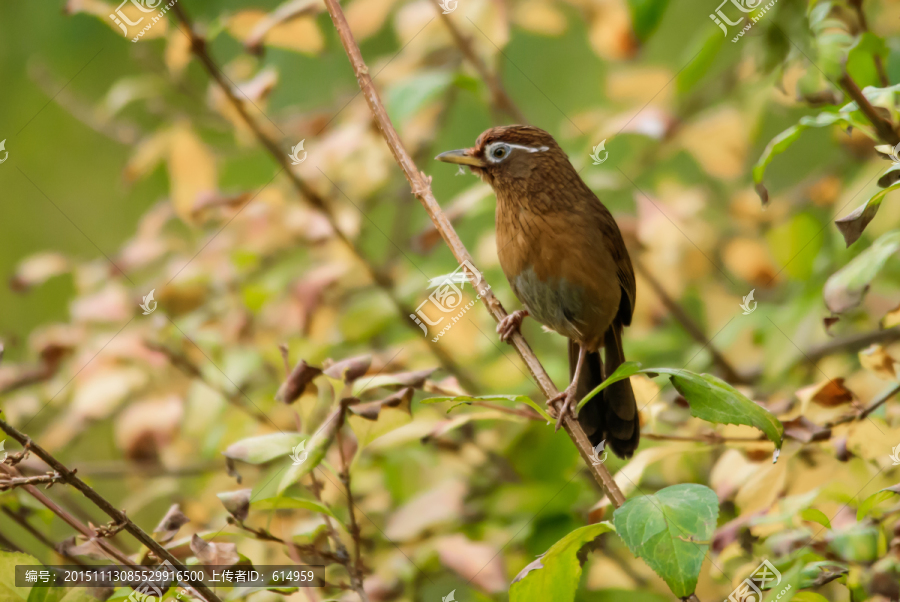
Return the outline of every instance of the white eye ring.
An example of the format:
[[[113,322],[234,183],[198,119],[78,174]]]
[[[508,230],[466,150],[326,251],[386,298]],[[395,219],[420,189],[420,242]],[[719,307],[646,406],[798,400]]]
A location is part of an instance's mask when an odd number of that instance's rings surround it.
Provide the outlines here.
[[[504,143],[494,143],[489,147],[487,155],[489,160],[494,163],[500,162],[508,156],[510,152],[510,147]]]
[[[509,156],[513,149],[520,149],[530,153],[543,152],[549,150],[548,146],[532,147],[517,144],[513,144],[502,142],[494,142],[487,147],[486,152],[486,156],[489,162],[494,163],[498,163],[504,160]]]

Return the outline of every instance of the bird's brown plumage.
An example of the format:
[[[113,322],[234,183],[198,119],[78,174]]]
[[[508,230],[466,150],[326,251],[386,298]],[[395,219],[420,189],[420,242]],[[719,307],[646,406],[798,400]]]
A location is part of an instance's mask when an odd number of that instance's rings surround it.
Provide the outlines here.
[[[624,361],[621,341],[622,327],[631,324],[636,292],[633,268],[619,229],[609,211],[585,184],[551,134],[532,126],[503,126],[489,129],[479,136],[473,148],[441,154],[440,160],[467,165],[493,188],[497,198],[497,242],[500,264],[514,292],[533,318],[570,339],[570,377],[574,375],[580,346],[587,351],[577,383],[572,385],[579,400]],[[609,447],[620,456],[630,456],[639,443],[638,413],[630,383],[627,379],[613,385],[584,406],[578,417],[594,445],[605,439]],[[601,348],[605,349],[606,371],[598,353]]]

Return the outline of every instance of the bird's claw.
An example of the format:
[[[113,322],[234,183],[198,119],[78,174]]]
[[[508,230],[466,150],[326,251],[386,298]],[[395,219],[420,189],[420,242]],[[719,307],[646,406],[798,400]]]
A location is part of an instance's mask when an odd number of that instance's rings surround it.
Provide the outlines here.
[[[508,342],[511,337],[516,333],[519,332],[523,320],[528,314],[527,310],[516,310],[502,319],[499,323],[496,329],[500,339],[503,342]]]
[[[575,391],[575,383],[572,383],[564,390],[558,393],[548,401],[548,405],[553,405],[562,402],[561,406],[559,407],[555,431],[559,430],[565,418],[566,414],[571,414],[572,418],[576,417],[574,411],[577,401]]]

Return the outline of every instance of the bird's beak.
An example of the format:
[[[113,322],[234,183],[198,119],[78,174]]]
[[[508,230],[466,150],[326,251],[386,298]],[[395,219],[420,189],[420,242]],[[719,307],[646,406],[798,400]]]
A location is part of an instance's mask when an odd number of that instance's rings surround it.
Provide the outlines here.
[[[484,163],[479,159],[471,154],[473,149],[460,149],[445,152],[438,155],[434,159],[444,162],[479,167],[483,167]]]

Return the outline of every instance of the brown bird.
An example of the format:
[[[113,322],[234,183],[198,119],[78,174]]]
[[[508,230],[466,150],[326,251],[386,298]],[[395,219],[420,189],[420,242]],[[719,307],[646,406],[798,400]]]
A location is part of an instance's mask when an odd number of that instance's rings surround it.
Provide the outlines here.
[[[633,268],[619,228],[611,214],[581,178],[550,133],[531,126],[516,125],[490,128],[479,136],[474,147],[445,152],[435,158],[441,161],[469,166],[472,172],[491,185],[497,198],[496,218],[498,255],[501,267],[524,309],[511,313],[496,328],[504,342],[518,330],[524,317],[528,315],[569,339],[570,384],[549,403],[561,402],[557,430],[565,414],[574,412],[575,404],[624,362],[622,328],[631,324],[636,294]],[[641,430],[632,386],[627,378],[607,388],[583,407],[577,418],[595,447],[603,440],[620,457],[630,457],[638,445]],[[605,348],[605,369],[598,350]]]

